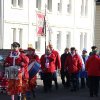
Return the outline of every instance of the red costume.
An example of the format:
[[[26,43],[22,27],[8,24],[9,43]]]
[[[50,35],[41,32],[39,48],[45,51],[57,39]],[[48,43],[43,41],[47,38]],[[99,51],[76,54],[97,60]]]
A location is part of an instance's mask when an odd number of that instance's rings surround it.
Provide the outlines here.
[[[28,48],[28,51],[33,53],[29,54],[27,54],[27,56],[29,59],[29,65],[33,62],[35,61],[39,63],[40,63],[40,61],[39,56],[35,54],[35,49],[32,48]],[[34,77],[29,79],[29,84],[30,90],[35,88],[37,84],[36,79],[37,81],[37,76],[35,75]]]
[[[60,70],[61,68],[61,60],[59,54],[56,50],[53,49],[52,52],[55,56],[55,60],[54,58],[56,68],[57,70],[57,66]]]
[[[54,54],[52,52],[48,57],[46,54],[42,55],[40,60],[41,62],[41,68],[43,73],[52,73],[56,71],[55,60],[56,58]],[[46,56],[49,61],[49,65],[46,67],[45,63],[46,65]]]
[[[100,76],[100,57],[99,59],[98,55],[91,55],[86,62],[86,71],[87,69],[88,76]]]
[[[70,53],[70,55],[68,55],[65,61],[65,69],[68,69],[68,72],[71,73],[78,73],[82,67],[82,61],[78,54],[75,54],[73,57]]]
[[[29,76],[28,71],[28,65],[29,61],[28,57],[24,55],[25,54],[18,52],[20,51],[11,51],[10,55],[8,56],[6,57],[8,58],[6,58],[4,63],[5,67],[14,66],[15,65],[20,66],[20,69],[18,73],[18,79],[8,79],[8,86],[7,91],[9,95],[14,95],[20,93],[25,93],[28,89],[28,80]],[[14,55],[15,54],[17,55]]]

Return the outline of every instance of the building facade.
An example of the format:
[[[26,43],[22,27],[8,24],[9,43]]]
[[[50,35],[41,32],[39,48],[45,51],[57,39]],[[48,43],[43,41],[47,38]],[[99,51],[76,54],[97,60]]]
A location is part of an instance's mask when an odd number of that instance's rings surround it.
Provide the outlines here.
[[[100,49],[100,0],[97,0],[96,2],[95,13],[96,17],[95,18],[95,36],[94,34],[95,38],[94,37],[95,41],[94,41],[96,46]]]
[[[28,46],[31,46],[36,49],[36,51],[40,53],[44,53],[45,49],[45,36],[38,36],[37,33],[37,14],[40,13],[45,14],[46,11],[46,26],[47,24],[46,33],[46,44],[47,46],[50,41],[52,43],[55,49],[62,53],[66,47],[70,47],[75,46],[80,52],[83,48],[87,48],[87,50],[90,50],[91,47],[94,43],[94,31],[95,5],[95,0],[1,0],[0,3],[1,6],[0,11],[0,49],[10,49],[11,47],[11,43],[14,41],[16,41],[20,43],[22,48],[26,50]]]

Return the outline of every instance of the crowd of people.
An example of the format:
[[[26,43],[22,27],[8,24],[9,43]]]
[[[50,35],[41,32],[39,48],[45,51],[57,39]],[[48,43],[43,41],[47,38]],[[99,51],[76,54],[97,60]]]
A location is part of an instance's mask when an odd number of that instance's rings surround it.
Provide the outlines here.
[[[51,92],[52,90],[52,81],[54,81],[56,90],[60,89],[59,88],[58,82],[57,79],[57,72],[60,72],[61,80],[62,80],[62,84],[64,88],[70,88],[71,93],[72,92],[75,92],[82,88],[88,87],[89,91],[90,97],[96,96],[97,98],[99,91],[100,71],[100,57],[98,49],[96,46],[92,46],[91,49],[92,49],[88,56],[87,54],[87,50],[85,49],[82,50],[82,54],[81,55],[79,54],[78,53],[75,47],[67,48],[65,48],[64,52],[60,57],[60,54],[55,50],[54,49],[52,44],[49,44],[46,48],[45,53],[39,57],[36,53],[34,48],[30,47],[26,50],[29,52],[25,52],[22,48],[21,50],[20,45],[18,42],[14,42],[12,45],[12,49],[4,61],[5,74],[4,77],[6,77],[7,81],[7,88],[6,90],[9,96],[10,95],[11,96],[11,100],[14,100],[16,95],[18,96],[18,100],[30,100],[31,96],[31,92],[34,98],[35,96],[35,89],[37,85],[37,73],[40,72],[41,79],[43,82],[43,88],[44,92]]]

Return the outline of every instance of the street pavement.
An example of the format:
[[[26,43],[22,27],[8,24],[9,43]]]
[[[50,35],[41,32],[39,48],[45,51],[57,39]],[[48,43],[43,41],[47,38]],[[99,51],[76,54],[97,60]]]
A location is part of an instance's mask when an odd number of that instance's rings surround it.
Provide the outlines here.
[[[36,90],[36,98],[33,98],[31,95],[31,100],[100,100],[100,90],[99,93],[99,97],[89,97],[89,93],[88,88],[83,89],[79,89],[79,91],[75,92],[71,92],[70,89],[66,88],[63,87],[61,83],[61,80],[58,76],[59,88],[57,91],[54,86],[54,81],[53,83],[53,87],[51,92],[45,93],[43,91],[43,85],[41,80],[39,78],[37,81],[37,85],[38,83]],[[0,94],[0,100],[11,100],[9,96],[6,95],[8,94]]]

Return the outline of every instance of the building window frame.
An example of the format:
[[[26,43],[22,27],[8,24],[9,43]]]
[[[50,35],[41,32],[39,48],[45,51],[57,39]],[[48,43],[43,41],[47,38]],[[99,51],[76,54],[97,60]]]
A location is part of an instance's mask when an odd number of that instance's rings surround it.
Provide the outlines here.
[[[88,0],[82,0],[81,3],[81,16],[87,16],[88,14]]]
[[[16,31],[17,32],[16,28],[11,28],[12,32],[12,36],[13,34],[12,38],[13,36],[12,41],[12,42],[16,42],[16,33],[17,35]]]
[[[50,12],[52,12],[52,0],[47,0],[47,10]]]
[[[23,28],[18,28],[19,34],[19,42],[21,47],[22,47],[22,43],[23,39],[22,40],[23,34]]]
[[[67,14],[70,14],[72,9],[71,6],[72,8],[72,0],[67,0],[67,7],[66,5],[67,9]]]
[[[23,8],[23,0],[11,0],[12,9],[13,8]]]
[[[40,47],[41,37],[39,35],[37,38],[37,41],[35,41],[35,49],[38,51],[40,51]]]
[[[41,0],[36,0],[36,8],[39,10],[41,10]]]
[[[80,50],[84,49],[82,48],[87,48],[87,33],[85,32],[80,32]]]
[[[58,6],[57,11],[60,13],[62,13],[62,0],[59,0],[57,4],[57,8]]]
[[[61,48],[61,31],[58,31],[57,38],[57,48],[60,52]]]
[[[71,32],[69,30],[66,35],[66,47],[70,48],[70,44],[71,40],[70,42],[71,38]]]

